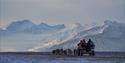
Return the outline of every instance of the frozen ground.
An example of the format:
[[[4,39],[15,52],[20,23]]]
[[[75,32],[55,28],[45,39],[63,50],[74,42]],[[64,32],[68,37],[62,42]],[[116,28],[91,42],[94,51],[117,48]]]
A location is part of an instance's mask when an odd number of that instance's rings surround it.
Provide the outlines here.
[[[4,53],[6,54],[0,53],[0,63],[125,63],[125,54],[123,53],[96,53],[96,56],[92,57],[88,56],[84,56],[80,57],[76,56],[60,56],[48,54],[30,54],[26,53],[28,54],[24,54],[20,53],[22,54],[12,53]]]

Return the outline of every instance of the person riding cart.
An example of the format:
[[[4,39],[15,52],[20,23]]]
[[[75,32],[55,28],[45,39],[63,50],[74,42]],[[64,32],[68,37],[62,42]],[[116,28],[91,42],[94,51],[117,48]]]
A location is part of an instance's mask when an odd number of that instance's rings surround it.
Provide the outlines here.
[[[90,38],[87,43],[86,43],[85,39],[84,39],[79,41],[81,42],[77,44],[79,45],[76,46],[78,46],[77,50],[78,52],[78,56],[81,56],[85,53],[89,53],[89,55],[93,55],[94,57],[95,53],[94,50],[95,46],[92,40]]]
[[[86,47],[87,45],[85,39],[82,40],[81,39],[79,44],[78,42],[78,56],[82,56],[83,52],[81,52],[86,50]]]
[[[87,44],[86,49],[87,53],[88,51],[92,51],[90,50],[95,48],[95,45],[91,39],[90,38]]]

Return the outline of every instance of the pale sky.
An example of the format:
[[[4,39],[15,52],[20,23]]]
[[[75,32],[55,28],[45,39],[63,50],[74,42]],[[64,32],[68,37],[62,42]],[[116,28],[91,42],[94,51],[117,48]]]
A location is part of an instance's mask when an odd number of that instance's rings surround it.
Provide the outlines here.
[[[79,22],[79,23],[84,24],[94,23],[95,22],[100,24],[101,23],[106,20],[113,20],[121,22],[125,22],[125,0],[0,0],[0,27],[5,27],[10,23],[14,21],[26,19],[28,19],[34,22],[35,23],[45,22],[49,24],[58,24],[63,23],[67,24]]]

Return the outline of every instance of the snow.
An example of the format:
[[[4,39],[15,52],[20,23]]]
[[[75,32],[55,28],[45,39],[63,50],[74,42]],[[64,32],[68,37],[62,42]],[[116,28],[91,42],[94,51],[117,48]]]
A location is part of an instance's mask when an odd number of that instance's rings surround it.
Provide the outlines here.
[[[110,58],[106,57],[108,58],[104,57],[100,58],[96,57],[57,57],[46,55],[27,55],[23,54],[25,55],[21,54],[2,54],[4,55],[0,55],[0,62],[3,63],[125,63],[125,59],[124,61],[125,58],[123,57],[124,58],[120,57],[122,58],[118,57],[108,57]]]
[[[42,24],[37,25],[33,23],[28,20],[25,20],[21,21],[13,22],[6,28],[8,29],[4,30],[0,28],[0,33],[1,49],[0,51],[8,51],[12,50],[19,51],[46,51],[58,48],[66,48],[64,49],[70,48],[74,48],[78,45],[76,45],[80,40],[80,39],[84,38],[86,39],[91,38],[95,44],[96,46],[95,50],[98,51],[125,51],[125,32],[125,23],[121,23],[113,21],[106,20],[103,25],[91,27],[90,28],[86,28],[86,26],[82,26],[80,23],[76,23],[71,26],[71,28],[66,28],[64,24],[60,25],[57,25],[51,26],[45,23],[40,23]],[[23,33],[12,33],[12,31],[14,31],[25,32]],[[28,33],[25,33],[26,31]],[[45,33],[42,33],[43,32]]]
[[[51,26],[45,23],[40,23],[42,24],[37,25],[33,23],[29,20],[24,20],[20,21],[12,22],[11,24],[7,25],[9,26],[5,29],[11,32],[14,32],[27,33],[25,32],[30,33],[48,33],[57,31],[62,29],[66,27],[65,26],[64,24]]]
[[[125,23],[121,23],[112,21],[105,21],[104,25],[100,26],[97,26],[87,30],[85,30],[79,33],[75,36],[72,38],[68,40],[67,41],[55,46],[54,48],[67,48],[74,49],[77,44],[80,40],[81,39],[85,38],[87,40],[89,38],[91,38],[95,45],[96,45],[95,50],[98,51],[125,51],[125,41],[124,43],[125,39]]]
[[[22,21],[12,22],[12,23],[8,25],[7,30],[15,32],[22,32],[36,25],[28,20],[24,20]]]
[[[44,49],[50,47],[51,47],[55,44],[58,44],[58,41],[56,40],[52,40],[54,41],[51,41],[42,45],[37,46],[30,49],[27,51],[37,51],[38,49]],[[44,50],[42,50],[42,51],[43,51]]]

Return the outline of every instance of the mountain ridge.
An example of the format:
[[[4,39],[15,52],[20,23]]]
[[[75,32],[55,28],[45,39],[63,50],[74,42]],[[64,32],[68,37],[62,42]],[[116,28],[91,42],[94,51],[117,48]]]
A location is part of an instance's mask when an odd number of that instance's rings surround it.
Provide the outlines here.
[[[37,25],[33,23],[29,20],[23,20],[19,21],[13,22],[8,25],[8,28],[7,26],[5,31],[17,33],[37,33],[35,34],[39,33],[37,34],[42,33],[50,33],[58,31],[65,28],[65,25],[63,24],[51,26],[45,23],[41,23],[38,25]],[[1,29],[1,31],[2,31],[2,30]]]
[[[80,40],[83,38],[87,39],[91,38],[94,42],[96,46],[95,50],[98,51],[125,51],[124,49],[125,45],[124,46],[125,42],[124,43],[125,39],[125,25],[124,23],[120,23],[112,21],[106,21],[105,20],[104,25],[92,28],[88,30],[84,31],[83,31],[79,33],[74,37],[70,39],[65,42],[58,45],[56,45],[50,48],[51,49],[62,48],[67,49],[65,48],[69,48],[73,49],[76,48],[77,44],[79,41]],[[100,31],[96,32],[97,30],[98,28]],[[88,35],[83,35],[87,33],[88,33]],[[95,29],[95,34],[93,34],[94,32]],[[101,33],[99,32],[101,31]],[[92,31],[92,35],[91,33]]]

